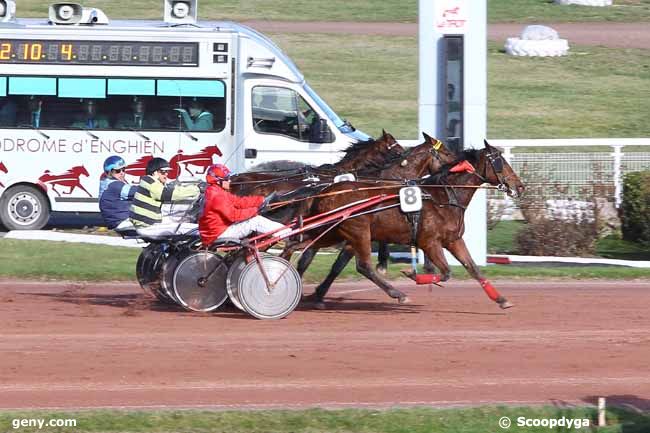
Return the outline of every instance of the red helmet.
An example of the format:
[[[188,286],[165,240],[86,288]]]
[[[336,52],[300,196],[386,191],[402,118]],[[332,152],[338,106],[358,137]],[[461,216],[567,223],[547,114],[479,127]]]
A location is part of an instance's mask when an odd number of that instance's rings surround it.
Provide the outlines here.
[[[231,171],[225,165],[221,164],[214,164],[209,167],[207,171],[206,178],[207,183],[217,183],[221,181],[226,180],[230,177]]]

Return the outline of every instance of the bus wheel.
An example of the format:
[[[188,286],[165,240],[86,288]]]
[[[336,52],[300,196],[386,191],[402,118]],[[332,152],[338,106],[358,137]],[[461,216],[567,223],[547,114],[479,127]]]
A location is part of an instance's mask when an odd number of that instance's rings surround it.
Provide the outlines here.
[[[3,225],[9,230],[38,230],[43,228],[47,224],[50,214],[49,205],[46,197],[41,191],[34,187],[25,185],[18,185],[8,189],[4,192],[0,201],[0,219]]]

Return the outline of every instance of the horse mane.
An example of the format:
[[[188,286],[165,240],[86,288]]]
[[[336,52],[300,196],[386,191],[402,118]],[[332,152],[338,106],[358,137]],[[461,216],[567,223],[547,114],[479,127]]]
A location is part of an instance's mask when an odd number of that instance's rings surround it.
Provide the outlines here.
[[[353,143],[344,150],[345,154],[339,162],[346,162],[357,157],[361,152],[365,151],[368,147],[372,147],[377,141],[371,138],[367,140],[359,141]]]
[[[421,184],[426,185],[439,185],[448,183],[448,177],[450,173],[450,169],[456,165],[464,161],[468,161],[470,163],[476,168],[481,156],[481,150],[475,149],[468,149],[459,153],[458,158],[453,162],[443,165],[437,173],[424,180]]]
[[[281,171],[285,171],[298,170],[308,168],[312,168],[315,166],[306,164],[301,162],[288,160],[279,160],[275,161],[271,161],[262,163],[254,167],[247,172],[251,173],[256,172]]]

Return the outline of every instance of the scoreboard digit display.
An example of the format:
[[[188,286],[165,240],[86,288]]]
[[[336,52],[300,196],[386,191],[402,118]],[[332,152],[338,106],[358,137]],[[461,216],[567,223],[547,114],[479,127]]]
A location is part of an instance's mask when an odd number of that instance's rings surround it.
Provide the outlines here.
[[[57,64],[123,66],[161,66],[198,67],[198,43],[192,42],[138,42],[104,41],[43,40],[13,39],[0,39],[0,64]]]

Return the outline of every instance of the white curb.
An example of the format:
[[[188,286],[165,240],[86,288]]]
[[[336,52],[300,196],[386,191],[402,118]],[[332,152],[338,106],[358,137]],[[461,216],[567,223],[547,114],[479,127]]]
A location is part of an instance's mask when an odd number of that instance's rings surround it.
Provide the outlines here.
[[[134,239],[124,239],[114,236],[107,236],[69,233],[49,231],[33,230],[15,230],[7,233],[4,237],[6,239],[33,240],[58,241],[62,242],[85,243],[124,247],[134,247],[141,248],[147,244],[139,242]]]

